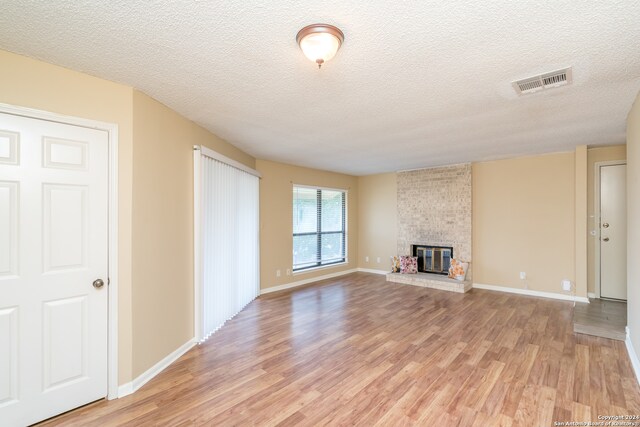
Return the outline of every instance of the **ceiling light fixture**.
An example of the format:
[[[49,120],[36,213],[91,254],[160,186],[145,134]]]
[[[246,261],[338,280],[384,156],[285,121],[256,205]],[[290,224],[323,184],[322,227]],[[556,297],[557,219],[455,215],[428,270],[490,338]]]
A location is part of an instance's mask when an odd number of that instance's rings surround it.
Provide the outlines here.
[[[318,64],[318,68],[321,68],[322,64],[334,57],[344,40],[344,35],[341,30],[334,26],[326,24],[312,24],[301,29],[296,36],[296,40],[306,57],[312,61]]]

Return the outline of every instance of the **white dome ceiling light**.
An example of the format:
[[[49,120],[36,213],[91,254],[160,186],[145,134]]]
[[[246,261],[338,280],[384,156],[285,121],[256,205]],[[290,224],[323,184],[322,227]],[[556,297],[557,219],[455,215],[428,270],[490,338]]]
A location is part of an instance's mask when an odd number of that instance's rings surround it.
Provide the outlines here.
[[[313,24],[305,27],[297,33],[296,40],[306,57],[317,64],[319,69],[323,64],[334,57],[344,40],[344,35],[341,30],[334,26],[326,24]]]

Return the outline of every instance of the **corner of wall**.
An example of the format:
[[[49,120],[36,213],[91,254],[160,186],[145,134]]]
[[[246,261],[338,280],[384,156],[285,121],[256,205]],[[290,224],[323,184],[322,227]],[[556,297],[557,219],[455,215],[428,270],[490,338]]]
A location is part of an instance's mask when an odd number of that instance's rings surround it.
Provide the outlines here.
[[[640,360],[636,351],[633,343],[631,340],[631,332],[628,326],[626,328],[626,335],[625,344],[630,360],[631,364],[637,380],[640,386]]]
[[[358,233],[357,261],[356,265],[359,271],[390,271],[390,257],[397,254],[397,173],[383,173],[357,177],[358,189],[358,215],[357,219]],[[381,262],[376,262],[379,257]]]
[[[262,175],[260,186],[260,228],[261,263],[260,285],[262,290],[292,285],[309,279],[323,277],[330,274],[356,269],[358,252],[358,205],[359,193],[358,178],[354,176],[277,162],[258,159],[255,167]],[[347,214],[347,263],[320,269],[286,275],[286,271],[292,269],[292,250],[293,246],[292,225],[292,184],[344,189],[348,191]],[[276,274],[280,269],[280,277]]]
[[[640,93],[639,93],[629,113],[627,120],[627,239],[627,317],[630,343],[636,354],[640,354],[640,266],[637,261],[640,257]]]

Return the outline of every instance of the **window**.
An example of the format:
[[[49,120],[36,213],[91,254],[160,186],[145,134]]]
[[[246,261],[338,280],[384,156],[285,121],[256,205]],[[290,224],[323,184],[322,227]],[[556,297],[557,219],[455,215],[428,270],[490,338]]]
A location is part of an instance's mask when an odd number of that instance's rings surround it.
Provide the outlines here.
[[[346,258],[346,192],[341,190],[333,190],[294,186],[293,191],[293,270],[298,271],[315,267],[345,262]]]

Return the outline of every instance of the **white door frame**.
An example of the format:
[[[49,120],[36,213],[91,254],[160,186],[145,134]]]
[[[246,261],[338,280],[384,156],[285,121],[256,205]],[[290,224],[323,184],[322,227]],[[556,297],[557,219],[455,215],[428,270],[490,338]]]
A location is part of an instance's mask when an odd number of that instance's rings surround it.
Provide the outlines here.
[[[595,235],[596,239],[594,256],[595,272],[595,294],[596,298],[601,298],[601,282],[600,247],[601,229],[600,225],[601,221],[600,195],[600,177],[601,179],[600,168],[603,166],[609,166],[626,165],[626,160],[615,160],[611,161],[607,161],[595,162],[594,167],[594,217],[596,234]]]
[[[118,125],[116,124],[69,116],[23,107],[0,103],[0,112],[13,115],[106,131],[108,135],[108,145],[109,159],[108,174],[109,178],[108,189],[108,326],[107,382],[108,386],[107,397],[110,400],[118,397]]]

